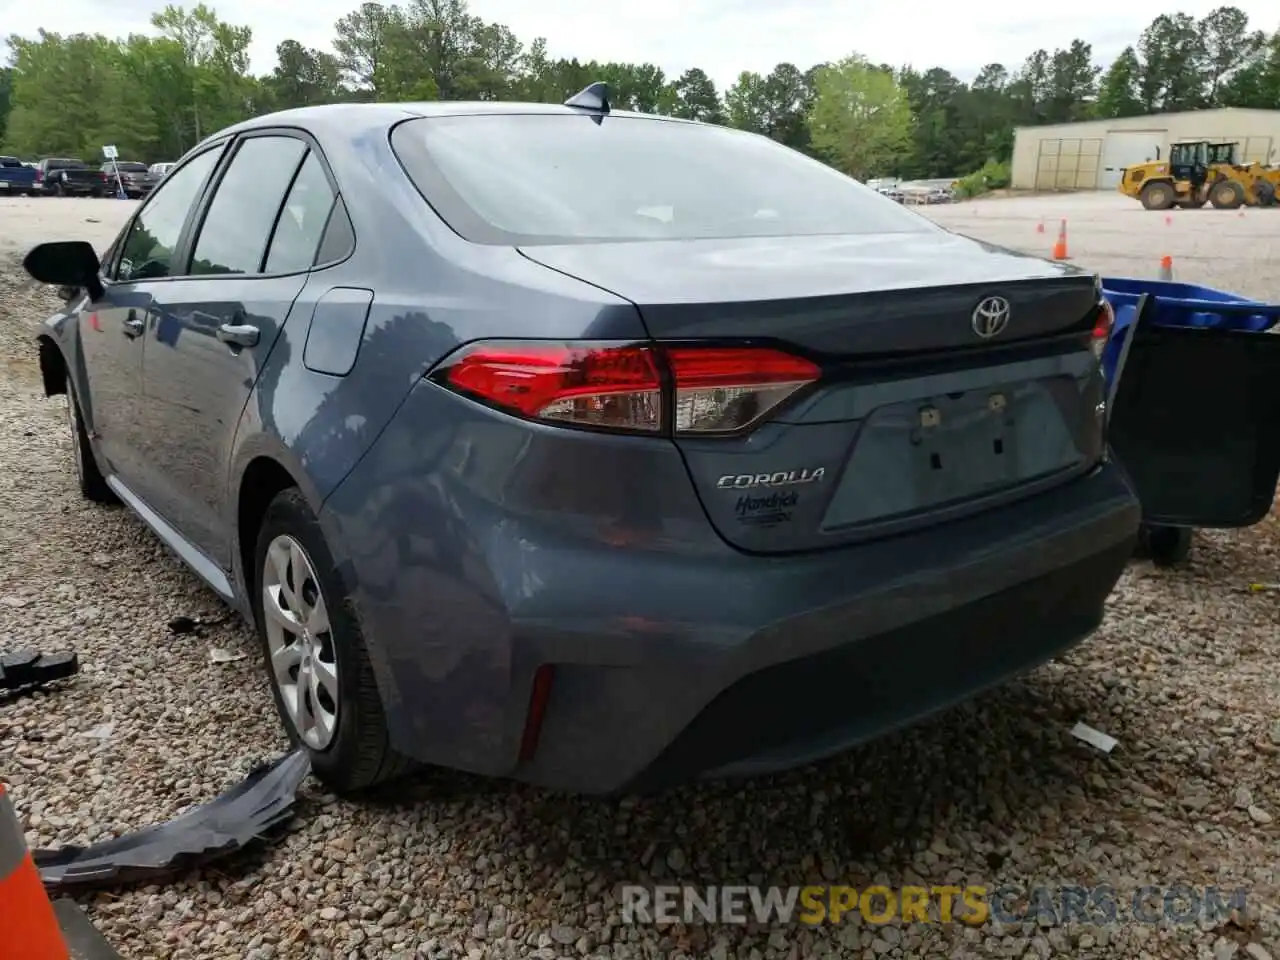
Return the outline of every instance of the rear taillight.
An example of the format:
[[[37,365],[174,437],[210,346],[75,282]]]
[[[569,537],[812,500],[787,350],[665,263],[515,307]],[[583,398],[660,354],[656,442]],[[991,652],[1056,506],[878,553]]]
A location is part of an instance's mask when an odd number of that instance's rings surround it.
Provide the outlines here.
[[[678,433],[718,433],[739,431],[761,419],[796,392],[818,378],[820,369],[808,360],[770,348],[715,348],[677,347],[665,351],[674,386],[674,430]]]
[[[35,175],[35,181],[38,183],[43,181],[44,177],[43,171],[37,169]]]
[[[636,344],[572,343],[479,343],[460,350],[432,373],[432,380],[465,395],[526,418],[567,425],[649,433],[672,431],[678,434],[710,435],[736,433],[758,422],[786,400],[820,376],[819,368],[808,360],[768,347],[685,346],[657,347]]]
[[[1112,306],[1105,298],[1099,301],[1095,318],[1095,323],[1091,335],[1091,346],[1096,358],[1101,359],[1114,326],[1115,316]]]

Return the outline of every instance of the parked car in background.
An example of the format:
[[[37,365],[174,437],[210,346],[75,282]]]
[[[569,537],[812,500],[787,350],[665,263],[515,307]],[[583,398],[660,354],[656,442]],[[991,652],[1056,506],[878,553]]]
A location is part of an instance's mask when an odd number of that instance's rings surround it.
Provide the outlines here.
[[[954,202],[954,191],[947,187],[934,187],[929,190],[926,200],[927,204],[942,204]]]
[[[108,181],[108,190],[113,186],[122,186],[127,196],[131,198],[138,198],[149,194],[160,177],[152,173],[146,164],[140,162],[122,161],[108,161],[100,167]],[[117,174],[120,182],[116,185]]]
[[[91,501],[124,501],[207,584],[255,625],[281,722],[323,780],[343,792],[385,781],[420,761],[583,793],[793,768],[914,721],[1047,661],[1093,632],[1136,543],[1143,506],[1106,444],[1106,384],[1100,361],[1114,318],[1095,274],[953,234],[813,159],[765,137],[723,127],[611,110],[595,85],[565,105],[433,102],[310,107],[248,120],[201,142],[155,187],[102,257],[85,241],[40,244],[25,259],[35,280],[79,288],[38,334],[45,394],[64,395],[79,491]]]
[[[37,186],[42,192],[59,196],[81,195],[100,197],[106,194],[108,187],[106,175],[99,170],[91,169],[83,160],[67,158],[44,158],[37,163]]]
[[[172,162],[160,162],[149,165],[148,172],[154,176],[157,181],[168,173],[176,164]]]
[[[0,196],[9,195],[33,195],[37,194],[36,175],[36,170],[24,163],[16,157],[8,156],[0,156]]]

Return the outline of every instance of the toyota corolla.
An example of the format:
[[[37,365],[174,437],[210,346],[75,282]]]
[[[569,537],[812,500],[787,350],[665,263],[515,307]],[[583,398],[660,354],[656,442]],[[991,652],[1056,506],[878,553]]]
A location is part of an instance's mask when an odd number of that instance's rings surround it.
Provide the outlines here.
[[[331,105],[263,116],[213,135],[175,165],[102,257],[84,242],[42,244],[26,258],[34,278],[74,289],[38,340],[47,393],[65,396],[80,491],[92,501],[123,501],[207,584],[255,624],[282,721],[337,790],[360,790],[422,762],[590,793],[790,768],[908,723],[1049,659],[1093,632],[1136,539],[1141,509],[1123,470],[1106,455],[1106,388],[1098,361],[1113,321],[1094,275],[957,236],[826,166],[761,136],[704,124],[614,111],[596,85],[564,105],[465,103]]]

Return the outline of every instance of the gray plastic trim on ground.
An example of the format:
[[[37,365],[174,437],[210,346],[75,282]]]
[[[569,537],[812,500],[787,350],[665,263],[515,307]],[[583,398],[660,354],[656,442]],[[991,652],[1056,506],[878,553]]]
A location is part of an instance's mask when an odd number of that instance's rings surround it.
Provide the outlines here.
[[[244,780],[207,804],[197,807],[166,823],[86,847],[69,846],[53,850],[35,850],[32,855],[46,888],[51,891],[84,889],[147,881],[181,872],[235,852],[291,818],[297,790],[311,769],[306,752],[298,749],[270,763],[257,766]]]

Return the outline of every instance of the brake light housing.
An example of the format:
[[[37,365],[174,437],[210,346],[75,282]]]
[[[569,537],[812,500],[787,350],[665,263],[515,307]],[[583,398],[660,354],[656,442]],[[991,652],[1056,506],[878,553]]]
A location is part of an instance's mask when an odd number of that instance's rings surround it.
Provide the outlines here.
[[[770,346],[748,345],[619,343],[615,342],[481,341],[457,350],[430,374],[431,381],[484,404],[533,421],[580,428],[652,435],[717,436],[740,434],[753,428],[822,376],[820,367],[808,359]]]
[[[1091,348],[1096,358],[1100,361],[1104,353],[1115,323],[1115,315],[1113,307],[1105,298],[1100,298],[1096,312],[1094,325],[1090,336]]]

